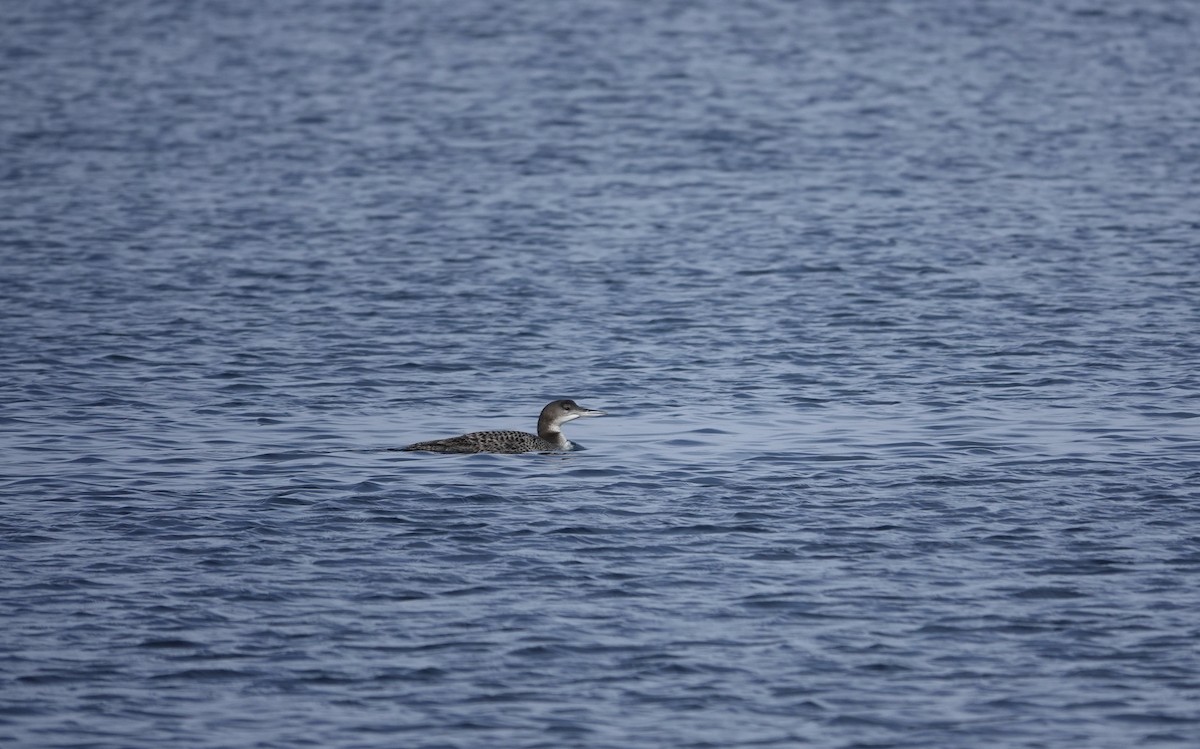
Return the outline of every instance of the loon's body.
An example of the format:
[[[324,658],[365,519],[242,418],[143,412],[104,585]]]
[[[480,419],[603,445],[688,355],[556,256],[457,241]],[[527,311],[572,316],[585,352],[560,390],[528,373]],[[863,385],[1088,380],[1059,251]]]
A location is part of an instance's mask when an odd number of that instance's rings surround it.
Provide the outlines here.
[[[566,451],[572,449],[573,445],[561,432],[561,424],[583,417],[602,416],[605,412],[581,407],[572,400],[556,400],[545,406],[539,417],[536,435],[518,431],[491,431],[475,432],[449,438],[415,443],[402,449],[406,451],[425,451],[445,453],[513,453]]]

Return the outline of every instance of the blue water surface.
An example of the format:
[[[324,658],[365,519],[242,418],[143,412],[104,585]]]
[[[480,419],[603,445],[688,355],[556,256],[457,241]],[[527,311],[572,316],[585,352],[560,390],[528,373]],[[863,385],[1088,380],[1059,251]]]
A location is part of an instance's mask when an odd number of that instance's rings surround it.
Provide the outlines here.
[[[344,747],[649,749],[659,747],[1195,747],[1200,722],[1200,5],[1182,0],[604,2],[299,0],[105,3],[17,0],[0,7],[0,745],[27,747]],[[395,451],[411,442],[489,428],[531,429],[542,405],[563,396],[611,414],[566,425],[583,450],[563,455],[434,455]]]

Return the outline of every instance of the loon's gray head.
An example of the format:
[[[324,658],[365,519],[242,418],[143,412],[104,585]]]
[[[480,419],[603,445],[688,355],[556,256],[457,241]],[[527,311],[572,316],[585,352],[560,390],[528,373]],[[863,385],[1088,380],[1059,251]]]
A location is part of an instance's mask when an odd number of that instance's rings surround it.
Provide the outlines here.
[[[572,400],[566,399],[560,399],[546,405],[541,412],[538,424],[539,433],[558,431],[560,426],[565,423],[583,417],[593,417],[606,415],[604,411],[585,408],[580,406]]]

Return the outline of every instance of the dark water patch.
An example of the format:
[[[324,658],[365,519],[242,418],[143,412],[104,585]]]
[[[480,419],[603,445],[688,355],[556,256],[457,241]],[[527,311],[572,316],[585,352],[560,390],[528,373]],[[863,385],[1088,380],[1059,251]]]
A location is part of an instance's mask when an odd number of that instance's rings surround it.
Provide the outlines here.
[[[168,638],[160,639],[146,640],[139,644],[139,647],[153,650],[161,650],[198,649],[203,647],[201,644],[183,639],[177,639]]]
[[[1087,597],[1087,594],[1074,589],[1054,586],[1043,586],[1023,589],[1013,592],[1013,597],[1028,599],[1067,599]]]

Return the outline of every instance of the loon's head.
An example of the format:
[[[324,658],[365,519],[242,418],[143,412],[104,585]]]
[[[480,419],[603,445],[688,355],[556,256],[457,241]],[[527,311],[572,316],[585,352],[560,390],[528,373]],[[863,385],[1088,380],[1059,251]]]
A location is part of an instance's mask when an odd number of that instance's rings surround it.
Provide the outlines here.
[[[539,418],[539,428],[544,426],[554,431],[562,424],[583,417],[593,417],[606,415],[604,411],[585,408],[580,406],[572,400],[562,399],[551,402],[544,407]]]

